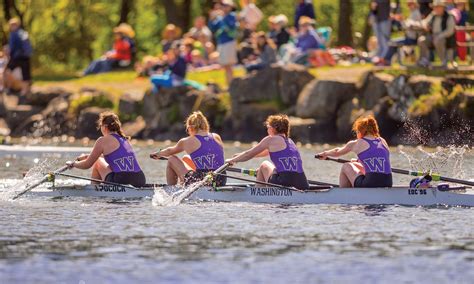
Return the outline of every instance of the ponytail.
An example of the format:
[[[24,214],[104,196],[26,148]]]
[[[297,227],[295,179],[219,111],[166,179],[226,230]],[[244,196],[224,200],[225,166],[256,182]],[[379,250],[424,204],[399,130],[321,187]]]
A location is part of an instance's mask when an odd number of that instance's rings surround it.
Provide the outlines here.
[[[360,117],[355,121],[353,125],[352,130],[361,134],[362,136],[371,135],[375,137],[380,137],[379,129],[378,124],[376,120],[373,116],[374,115],[369,115],[365,117]]]
[[[118,116],[115,113],[108,111],[101,113],[97,122],[99,130],[101,126],[105,126],[110,132],[115,132],[122,137],[130,141],[130,137],[125,135],[123,131],[121,123]]]
[[[210,127],[207,119],[201,111],[196,111],[192,113],[191,113],[186,120],[185,124],[186,128],[192,128],[195,132],[202,131],[208,132],[210,131]]]

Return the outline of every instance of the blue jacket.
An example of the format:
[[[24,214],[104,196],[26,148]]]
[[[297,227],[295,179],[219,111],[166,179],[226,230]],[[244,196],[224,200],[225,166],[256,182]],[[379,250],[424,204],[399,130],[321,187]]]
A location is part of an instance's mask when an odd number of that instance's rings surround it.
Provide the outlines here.
[[[323,43],[321,39],[315,30],[312,29],[307,32],[308,33],[300,34],[297,39],[296,46],[296,47],[300,49],[304,52],[305,52],[310,49],[318,49],[323,47]]]
[[[297,7],[296,8],[294,22],[294,23],[295,26],[298,30],[299,26],[298,22],[301,16],[306,16],[310,18],[315,19],[315,16],[313,4],[310,2],[304,1],[303,3],[299,3]]]
[[[213,20],[209,22],[209,27],[212,32],[216,38],[217,45],[224,44],[228,42],[234,41],[237,35],[237,21],[235,13],[232,12],[224,16],[218,16]]]
[[[10,55],[11,59],[15,59],[28,58],[31,56],[32,50],[29,40],[27,32],[21,29],[19,29],[15,31],[10,33],[9,44],[10,51]]]
[[[181,56],[179,56],[175,62],[173,64],[169,65],[169,69],[172,73],[173,74],[177,76],[181,79],[184,79],[186,75],[187,64],[186,63],[185,59]]]

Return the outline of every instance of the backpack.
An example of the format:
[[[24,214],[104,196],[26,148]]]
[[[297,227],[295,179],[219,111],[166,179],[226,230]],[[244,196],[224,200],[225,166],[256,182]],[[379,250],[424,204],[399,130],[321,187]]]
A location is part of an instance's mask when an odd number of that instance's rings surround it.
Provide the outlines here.
[[[31,57],[33,53],[33,49],[29,39],[29,36],[27,32],[23,30],[20,30],[19,34],[21,41],[21,43],[22,55],[26,57]]]

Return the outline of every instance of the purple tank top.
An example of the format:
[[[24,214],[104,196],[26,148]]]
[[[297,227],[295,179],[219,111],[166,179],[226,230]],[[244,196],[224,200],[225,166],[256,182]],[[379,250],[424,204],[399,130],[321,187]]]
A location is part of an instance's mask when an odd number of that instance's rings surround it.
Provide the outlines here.
[[[389,151],[382,142],[383,141],[379,138],[372,140],[366,138],[362,138],[369,144],[369,148],[366,150],[358,154],[358,158],[362,163],[367,174],[368,173],[378,173],[391,174],[391,170],[390,155]]]
[[[214,138],[213,134],[208,134],[207,136],[195,135],[196,138],[200,141],[201,145],[197,150],[190,154],[191,158],[196,166],[196,170],[215,170],[224,164],[224,153],[223,148]]]
[[[109,154],[104,156],[105,160],[109,165],[114,173],[123,172],[140,172],[141,170],[137,160],[134,152],[128,140],[115,133],[110,134],[117,139],[120,145],[116,150]]]
[[[288,138],[281,136],[285,141],[287,147],[280,151],[273,152],[269,152],[270,157],[272,161],[276,168],[277,173],[284,172],[292,172],[303,173],[302,159],[298,150],[296,146],[292,140]]]

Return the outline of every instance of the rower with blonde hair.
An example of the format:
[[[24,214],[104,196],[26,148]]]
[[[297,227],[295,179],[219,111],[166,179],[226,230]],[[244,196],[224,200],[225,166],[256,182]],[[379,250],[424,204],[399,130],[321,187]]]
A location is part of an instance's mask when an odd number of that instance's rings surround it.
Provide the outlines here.
[[[100,180],[122,184],[129,184],[140,188],[146,184],[146,178],[139,165],[133,149],[129,142],[129,137],[124,134],[118,117],[115,113],[107,111],[100,114],[98,122],[98,126],[103,136],[97,140],[90,154],[80,156],[74,161],[67,162],[70,168],[87,169],[92,168],[92,172],[91,179]]]
[[[309,185],[303,170],[302,161],[299,151],[290,137],[290,123],[287,115],[281,114],[269,116],[265,123],[268,135],[259,142],[255,147],[236,155],[232,158],[225,161],[231,164],[250,160],[251,158],[269,156],[272,162],[264,161],[257,170],[257,181],[276,184],[284,186],[294,187],[298,189],[305,190],[309,188]]]
[[[168,159],[166,174],[168,185],[175,185],[179,182],[186,184],[203,179],[208,172],[214,171],[224,164],[224,156],[223,143],[221,137],[215,133],[211,133],[208,121],[206,117],[199,110],[191,114],[187,119],[185,124],[188,137],[183,138],[175,145],[151,154],[150,157],[154,159],[159,159],[163,157]],[[217,176],[215,181],[217,186],[225,185],[226,180],[224,176]],[[182,159],[175,155],[185,151],[189,156],[186,156]]]
[[[320,159],[327,159],[327,157],[338,157],[351,152],[357,153],[358,159],[344,164],[341,169],[339,183],[340,187],[391,187],[393,183],[389,148],[387,142],[380,136],[379,129],[377,122],[373,116],[370,115],[365,117],[361,117],[356,120],[353,125],[353,131],[357,134],[357,139],[348,142],[345,146],[336,148],[322,152],[316,155]]]

